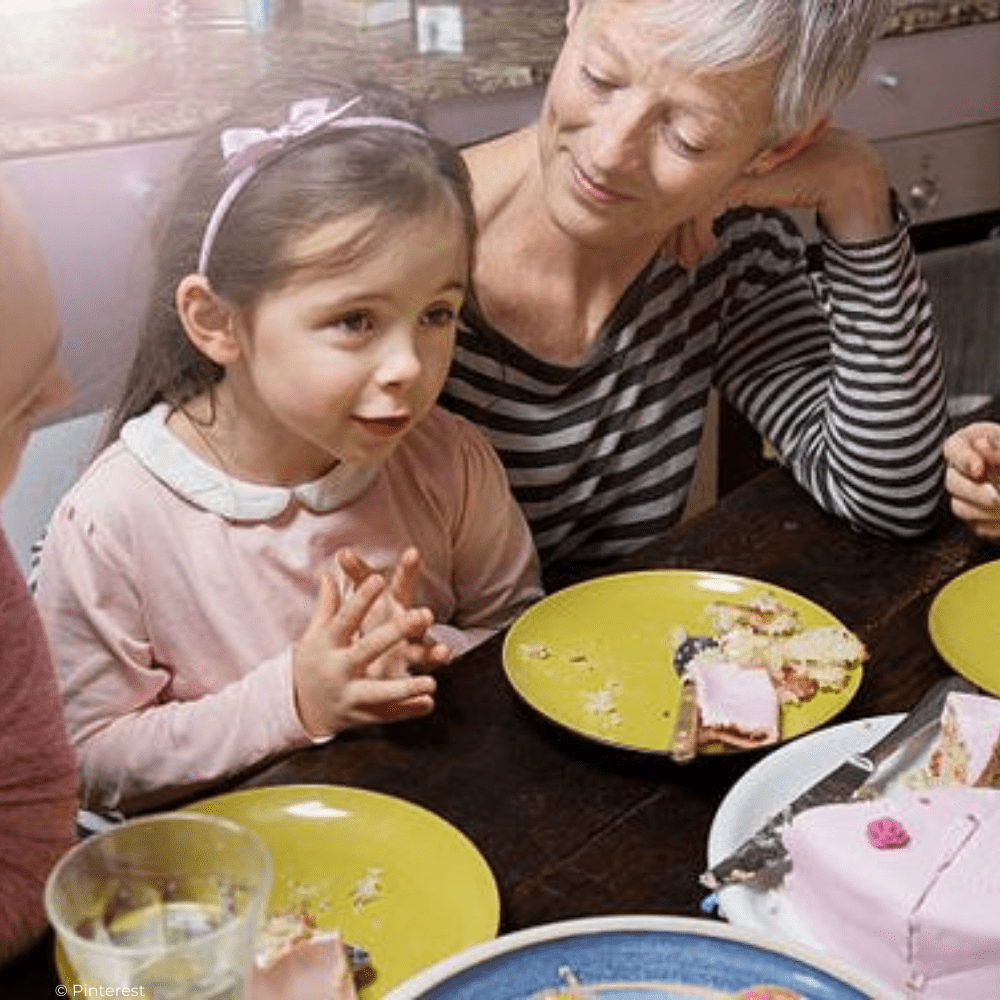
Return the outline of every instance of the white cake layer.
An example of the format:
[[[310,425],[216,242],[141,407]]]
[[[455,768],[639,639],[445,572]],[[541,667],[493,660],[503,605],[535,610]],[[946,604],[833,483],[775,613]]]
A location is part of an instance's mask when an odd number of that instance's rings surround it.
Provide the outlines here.
[[[964,783],[976,785],[989,765],[1000,736],[1000,699],[989,696],[950,691],[946,699],[942,714],[940,745],[946,759],[953,761],[959,756],[962,766]]]

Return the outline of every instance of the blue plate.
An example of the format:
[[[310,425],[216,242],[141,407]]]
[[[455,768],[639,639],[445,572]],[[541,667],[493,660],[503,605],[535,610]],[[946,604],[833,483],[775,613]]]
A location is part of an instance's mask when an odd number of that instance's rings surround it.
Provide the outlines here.
[[[536,993],[561,986],[560,969],[570,968],[583,984],[636,982],[682,984],[726,995],[756,985],[782,986],[800,993],[805,1000],[891,1000],[890,996],[861,974],[824,956],[716,921],[678,917],[614,916],[565,921],[515,932],[449,957],[404,983],[388,994],[385,1000],[528,1000]]]

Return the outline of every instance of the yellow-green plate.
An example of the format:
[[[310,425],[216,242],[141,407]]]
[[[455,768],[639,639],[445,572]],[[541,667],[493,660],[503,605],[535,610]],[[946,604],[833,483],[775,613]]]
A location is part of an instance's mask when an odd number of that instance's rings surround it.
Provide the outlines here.
[[[307,902],[321,929],[339,929],[343,939],[370,951],[376,978],[360,992],[361,1000],[375,1000],[418,971],[451,954],[497,935],[500,911],[497,885],[487,863],[466,836],[435,814],[399,798],[350,787],[319,785],[294,785],[244,790],[197,802],[187,809],[230,818],[259,833],[272,850],[275,876],[268,913],[281,913],[301,899]],[[352,902],[353,890],[362,878],[378,869],[379,897],[357,909]]]
[[[321,929],[338,929],[343,939],[368,949],[376,977],[359,991],[360,1000],[375,1000],[419,971],[456,952],[496,936],[501,910],[496,882],[485,860],[466,836],[435,814],[401,799],[361,789],[324,785],[292,785],[258,788],[221,795],[192,804],[186,810],[229,818],[259,833],[271,849],[274,865],[274,885],[267,912],[272,916],[305,901]],[[358,882],[377,869],[378,897],[356,908],[352,893]],[[76,978],[61,948],[57,948],[57,965],[63,983],[70,989]]]
[[[527,610],[508,631],[503,650],[504,670],[517,693],[540,714],[578,734],[622,748],[664,753],[671,747],[680,685],[672,660],[679,627],[694,635],[712,631],[707,606],[716,600],[747,602],[766,592],[797,612],[802,628],[842,624],[825,609],[790,591],[750,578],[693,570],[661,570],[600,577],[552,594]],[[851,701],[862,679],[862,667],[851,670],[847,687],[837,692],[818,692],[810,701],[781,709],[781,738],[785,740],[809,731],[837,715]]]
[[[991,694],[1000,695],[1000,580],[1000,559],[977,567],[956,577],[943,587],[931,605],[928,622],[931,639],[942,658],[960,674]]]

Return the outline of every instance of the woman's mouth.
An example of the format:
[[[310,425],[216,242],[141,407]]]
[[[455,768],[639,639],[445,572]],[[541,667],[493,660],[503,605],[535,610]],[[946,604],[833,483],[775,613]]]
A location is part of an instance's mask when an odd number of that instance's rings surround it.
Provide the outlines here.
[[[573,160],[572,170],[573,178],[576,187],[586,200],[604,206],[616,205],[637,200],[633,196],[616,190],[599,183]]]
[[[354,416],[354,421],[370,435],[382,439],[390,439],[401,434],[409,427],[411,420],[409,414],[400,416],[380,417],[368,417]]]

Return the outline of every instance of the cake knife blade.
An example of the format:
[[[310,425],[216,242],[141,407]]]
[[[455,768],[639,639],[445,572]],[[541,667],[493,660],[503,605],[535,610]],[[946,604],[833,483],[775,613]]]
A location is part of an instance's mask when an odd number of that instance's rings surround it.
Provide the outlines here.
[[[689,669],[689,663],[701,652],[718,644],[714,638],[706,636],[691,636],[684,639],[675,652],[673,659],[673,665],[680,679],[680,687],[674,735],[668,753],[676,763],[687,763],[694,759],[697,753],[699,714],[697,692],[694,679]]]
[[[952,691],[975,691],[976,687],[959,676],[941,680],[929,690],[915,707],[880,740],[862,754],[854,755],[825,775],[785,807],[781,812],[767,820],[755,833],[732,852],[700,876],[701,884],[714,891],[727,885],[760,882],[783,865],[786,855],[780,832],[791,817],[805,809],[824,804],[849,800],[882,761],[890,757],[911,737],[922,733],[929,723],[940,717],[947,694]]]
[[[675,730],[669,753],[675,763],[688,763],[696,757],[698,732],[698,714],[697,693],[694,679],[686,669],[680,676],[680,689]]]

